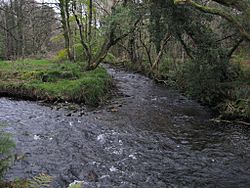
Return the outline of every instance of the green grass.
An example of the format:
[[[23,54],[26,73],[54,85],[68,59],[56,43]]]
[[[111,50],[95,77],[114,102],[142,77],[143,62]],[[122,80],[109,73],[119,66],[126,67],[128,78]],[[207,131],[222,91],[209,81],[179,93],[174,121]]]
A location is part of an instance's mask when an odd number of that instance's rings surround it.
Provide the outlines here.
[[[81,72],[81,67],[75,63],[56,63],[46,60],[26,60],[22,61],[14,61],[16,62],[4,61],[0,62],[0,94],[18,97],[51,101],[64,101],[80,103],[84,103],[90,105],[97,105],[105,95],[109,89],[111,78],[103,68],[97,68],[95,71]]]

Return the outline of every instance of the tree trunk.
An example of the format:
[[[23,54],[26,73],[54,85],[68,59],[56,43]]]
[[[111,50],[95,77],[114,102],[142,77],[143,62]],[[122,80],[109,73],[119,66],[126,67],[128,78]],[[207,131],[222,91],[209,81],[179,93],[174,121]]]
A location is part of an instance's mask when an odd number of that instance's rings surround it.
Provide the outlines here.
[[[91,60],[90,61],[87,66],[86,69],[87,71],[96,69],[99,65],[99,64],[103,62],[103,61],[106,57],[109,51],[109,49],[114,45],[109,42],[108,42],[104,44],[99,52],[96,56],[96,57]]]
[[[167,33],[166,33],[162,41],[161,42],[160,50],[151,68],[151,72],[155,72],[153,71],[158,70],[159,64],[163,55],[165,47],[167,43],[170,39],[171,38],[171,34]]]
[[[88,12],[89,10],[88,14],[89,12],[88,17],[88,40],[89,44],[90,44],[92,36],[92,27],[93,13],[93,0],[89,0],[89,5],[88,10],[89,8]]]
[[[69,19],[67,15],[69,15],[69,12],[65,12],[68,11],[68,0],[59,0],[59,5],[61,18],[61,22],[63,30],[63,34],[65,43],[65,49],[66,47],[68,57],[70,61],[73,60],[70,48],[70,36],[69,31],[70,33],[68,25],[69,23],[68,19]]]

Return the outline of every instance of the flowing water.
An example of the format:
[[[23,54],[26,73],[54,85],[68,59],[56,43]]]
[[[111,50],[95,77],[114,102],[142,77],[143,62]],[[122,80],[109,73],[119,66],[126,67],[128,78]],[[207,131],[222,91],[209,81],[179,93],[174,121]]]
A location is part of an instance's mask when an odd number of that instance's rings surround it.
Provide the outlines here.
[[[69,108],[59,108],[42,104],[37,102],[17,101],[6,98],[0,98],[0,121],[7,125],[5,129],[12,134],[16,144],[15,154],[17,159],[5,178],[10,181],[16,178],[29,178],[44,173],[54,177],[51,188],[65,188],[74,181],[83,181],[85,188],[105,187],[109,188],[118,187],[124,188],[129,187],[149,188],[182,187],[223,187],[227,188],[234,187],[250,187],[250,127],[235,125],[215,125],[209,122],[210,115],[205,108],[173,91],[158,85],[144,76],[107,67],[108,71],[116,81],[121,96],[112,99],[109,104],[94,110],[69,110]]]

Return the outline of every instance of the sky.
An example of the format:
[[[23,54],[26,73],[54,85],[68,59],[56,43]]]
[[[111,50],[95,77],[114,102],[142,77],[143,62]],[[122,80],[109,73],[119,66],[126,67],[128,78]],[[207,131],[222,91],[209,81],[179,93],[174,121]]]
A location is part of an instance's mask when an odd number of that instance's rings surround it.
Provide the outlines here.
[[[57,0],[36,0],[37,2],[42,3],[55,3],[59,1]],[[56,8],[54,8],[55,12],[59,13],[58,12],[58,9]],[[53,7],[56,7],[52,5],[50,5]]]
[[[55,0],[37,0],[35,1],[40,2],[51,3],[58,2]]]

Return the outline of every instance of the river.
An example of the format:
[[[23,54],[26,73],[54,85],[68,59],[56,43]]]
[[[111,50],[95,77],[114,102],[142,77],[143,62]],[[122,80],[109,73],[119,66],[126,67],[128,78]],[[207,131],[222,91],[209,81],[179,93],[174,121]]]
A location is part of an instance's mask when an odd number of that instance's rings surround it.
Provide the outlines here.
[[[197,103],[182,96],[177,92],[165,87],[156,84],[151,80],[141,75],[120,70],[105,66],[113,77],[118,88],[119,96],[113,98],[105,105],[93,110],[83,107],[77,110],[66,107],[60,108],[36,102],[25,101],[0,98],[0,121],[7,125],[5,129],[12,134],[16,144],[15,152],[18,159],[7,173],[5,179],[12,180],[16,178],[29,178],[44,172],[53,177],[52,188],[65,188],[75,180],[84,182],[84,188],[94,188],[98,187],[117,188],[135,187],[142,188],[163,188],[168,187],[172,188],[187,187],[223,187],[227,188],[234,187],[250,188],[250,127],[236,125],[214,124],[209,121],[211,116],[208,110]]]

